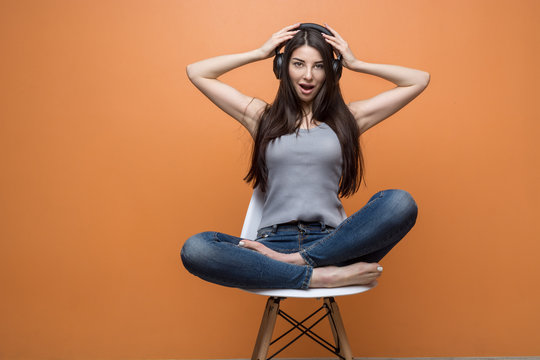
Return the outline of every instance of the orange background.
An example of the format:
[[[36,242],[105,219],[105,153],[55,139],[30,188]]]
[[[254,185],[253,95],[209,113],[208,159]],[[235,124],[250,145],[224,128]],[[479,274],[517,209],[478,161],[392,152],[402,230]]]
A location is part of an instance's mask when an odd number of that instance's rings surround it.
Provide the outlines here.
[[[444,356],[540,356],[539,219],[539,135],[538,84],[540,3],[536,1],[428,1],[198,1],[52,1],[4,0],[0,2],[1,69],[0,120],[1,197],[0,204],[0,359],[40,359],[249,358],[266,298],[207,283],[187,273],[180,263],[179,251],[187,236],[209,229],[238,235],[252,190],[241,180],[248,168],[250,141],[246,130],[215,107],[187,81],[185,65],[207,57],[255,49],[280,28],[297,21],[326,22],[341,32],[359,59],[369,62],[397,64],[430,72],[430,87],[408,106],[364,135],[363,142],[367,166],[367,186],[344,203],[349,214],[359,209],[374,192],[387,188],[404,188],[413,194],[420,207],[416,228],[381,262],[386,269],[378,287],[369,293],[339,299],[355,356],[397,357]],[[272,101],[277,87],[268,59],[228,73],[222,78],[248,94]],[[369,97],[394,86],[382,79],[345,70],[341,83],[346,102]],[[283,356],[297,357],[330,355],[307,340]],[[287,300],[283,305],[302,312],[307,302]]]

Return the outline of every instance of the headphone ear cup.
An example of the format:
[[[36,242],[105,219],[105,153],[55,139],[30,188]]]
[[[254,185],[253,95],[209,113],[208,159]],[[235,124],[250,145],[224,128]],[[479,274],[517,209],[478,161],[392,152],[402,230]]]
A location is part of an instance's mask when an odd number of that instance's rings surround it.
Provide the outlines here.
[[[340,59],[334,59],[333,62],[333,70],[338,80],[341,78],[342,72],[342,64]]]
[[[275,55],[273,62],[273,70],[275,75],[277,79],[280,79],[283,60],[283,54],[281,53],[279,53]]]

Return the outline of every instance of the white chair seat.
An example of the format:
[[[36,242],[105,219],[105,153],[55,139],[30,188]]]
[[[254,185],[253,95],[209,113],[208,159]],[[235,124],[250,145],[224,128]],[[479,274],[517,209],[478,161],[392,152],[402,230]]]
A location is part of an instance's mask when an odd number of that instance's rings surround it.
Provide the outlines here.
[[[332,288],[311,288],[306,290],[296,289],[241,289],[254,294],[266,296],[286,298],[317,298],[334,297],[361,293],[369,290],[376,286],[377,282],[371,283],[373,284],[362,286],[351,286]]]

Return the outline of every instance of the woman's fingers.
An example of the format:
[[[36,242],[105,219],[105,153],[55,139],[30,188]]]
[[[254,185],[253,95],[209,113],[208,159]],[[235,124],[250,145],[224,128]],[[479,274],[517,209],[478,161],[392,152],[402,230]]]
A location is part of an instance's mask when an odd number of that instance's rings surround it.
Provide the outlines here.
[[[328,29],[334,36],[331,36],[326,34],[322,34],[324,38],[334,49],[337,53],[341,54],[342,58],[342,62],[344,66],[348,68],[355,61],[355,57],[350,48],[347,42],[332,28],[326,24],[325,25]]]
[[[299,23],[287,26],[273,34],[272,35],[269,40],[262,45],[260,49],[261,49],[264,58],[271,57],[276,47],[277,47],[284,42],[291,39],[295,35],[298,30],[294,30],[294,28],[298,27]]]
[[[337,31],[332,28],[327,24],[325,22],[325,26],[335,37],[340,39],[343,40],[343,39]]]
[[[335,47],[341,48],[345,48],[348,46],[346,42],[341,38],[340,38],[333,36],[328,35],[323,33],[324,34],[322,34],[325,39]]]
[[[296,23],[285,27],[279,31],[274,34],[273,37],[277,42],[276,46],[277,46],[283,42],[292,38],[299,30],[293,30],[296,28],[300,25],[300,23]]]
[[[325,23],[325,27],[334,35],[330,36],[326,34],[322,33],[323,37],[337,50],[342,54],[345,52],[348,47],[348,45],[346,41],[342,38],[338,32]]]
[[[333,45],[338,45],[339,43],[335,37],[332,37],[328,35],[323,33],[323,36],[327,42],[331,43]]]
[[[323,36],[328,43],[331,44],[334,49],[339,53],[343,55],[347,47],[346,44],[344,44],[334,37],[330,37],[329,35],[325,34],[323,34]]]
[[[274,34],[274,36],[287,35],[293,35],[299,30],[293,30],[296,28],[301,24],[297,23],[296,24],[290,25],[285,27]]]
[[[296,23],[285,27],[280,31],[290,31],[292,29],[297,28],[300,24],[301,23]]]

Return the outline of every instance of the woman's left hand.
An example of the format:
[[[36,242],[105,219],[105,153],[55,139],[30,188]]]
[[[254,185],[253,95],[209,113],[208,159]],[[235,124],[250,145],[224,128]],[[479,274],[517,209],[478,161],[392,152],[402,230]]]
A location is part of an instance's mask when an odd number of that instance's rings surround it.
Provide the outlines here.
[[[357,60],[349,47],[348,43],[332,28],[327,24],[324,26],[335,36],[330,36],[326,34],[322,33],[323,36],[327,42],[333,46],[334,50],[341,54],[342,58],[342,65],[347,68],[350,69]]]

